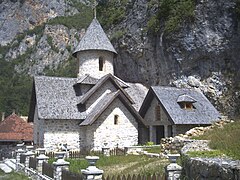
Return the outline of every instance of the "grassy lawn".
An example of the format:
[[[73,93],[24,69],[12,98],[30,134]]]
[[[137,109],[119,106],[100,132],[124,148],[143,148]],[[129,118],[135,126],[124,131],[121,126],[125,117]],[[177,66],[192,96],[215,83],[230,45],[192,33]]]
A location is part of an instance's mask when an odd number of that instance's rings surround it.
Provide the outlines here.
[[[159,153],[157,154],[161,153],[161,149],[160,146],[154,146],[150,148],[145,148],[143,149],[149,153]]]
[[[208,145],[213,149],[218,151],[215,151],[216,154],[220,155],[220,153],[225,154],[235,159],[240,159],[240,121],[235,121],[234,123],[230,123],[226,125],[222,128],[216,128],[203,134],[203,135],[196,138],[194,139],[203,139],[210,140],[210,144]],[[213,153],[214,155],[214,152],[210,152]]]
[[[0,169],[0,180],[29,180],[29,178],[28,177],[24,175],[19,173],[13,172],[7,174],[5,173]]]
[[[164,167],[168,164],[169,164],[168,160],[159,158],[150,158],[146,156],[126,155],[128,156],[112,156],[108,157],[104,156],[99,156],[100,158],[97,162],[96,166],[104,171],[104,175],[107,176],[117,175],[128,174],[132,175],[135,174],[142,174],[147,175],[157,173],[162,175],[164,171]],[[88,167],[88,162],[84,159],[67,159],[65,160],[70,162],[70,166],[69,169],[71,172],[75,172],[80,173],[82,168],[83,169],[84,169]]]

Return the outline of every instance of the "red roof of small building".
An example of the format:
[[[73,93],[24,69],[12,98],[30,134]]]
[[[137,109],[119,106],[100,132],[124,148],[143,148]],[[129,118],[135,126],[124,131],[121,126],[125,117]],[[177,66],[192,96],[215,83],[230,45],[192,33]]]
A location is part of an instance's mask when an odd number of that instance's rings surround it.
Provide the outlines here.
[[[33,141],[33,125],[29,123],[28,123],[14,113],[13,113],[2,121],[1,123],[0,121],[0,141],[22,141],[20,140],[27,141]]]

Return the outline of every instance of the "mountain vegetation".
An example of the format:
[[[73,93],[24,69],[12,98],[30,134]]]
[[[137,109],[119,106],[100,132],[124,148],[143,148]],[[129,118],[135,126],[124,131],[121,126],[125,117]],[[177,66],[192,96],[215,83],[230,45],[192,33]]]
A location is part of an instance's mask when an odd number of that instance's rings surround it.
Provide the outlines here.
[[[27,68],[21,67],[20,71],[15,69],[17,64],[17,66],[21,65],[24,66],[27,59],[29,59],[33,52],[37,52],[37,46],[39,42],[43,35],[46,25],[57,25],[61,24],[69,28],[73,28],[78,29],[87,27],[91,21],[92,17],[92,8],[76,1],[72,0],[72,5],[78,9],[80,12],[71,16],[58,16],[44,23],[26,31],[16,36],[12,42],[5,46],[0,46],[0,90],[0,112],[4,112],[8,115],[15,111],[19,114],[23,115],[27,115],[29,110],[29,105],[32,86],[32,76],[27,72]],[[77,72],[76,61],[71,55],[66,61],[60,64],[54,69],[47,66],[45,67],[44,72],[45,75],[53,76],[68,77],[75,77]],[[36,42],[34,46],[26,50],[23,54],[19,55],[15,58],[8,61],[5,58],[9,50],[19,46],[26,36],[33,36],[34,34],[36,37]],[[52,51],[58,52],[59,50],[53,44],[53,40],[51,36],[47,36],[47,42],[51,47]],[[67,47],[70,52],[72,51],[71,46]]]
[[[98,0],[97,17],[119,54],[115,61],[115,74],[123,80],[133,82],[140,82],[148,86],[153,85],[172,85],[182,87],[195,87],[195,83],[190,83],[190,79],[195,78],[198,82],[200,90],[223,112],[228,115],[235,116],[240,114],[239,107],[240,88],[239,79],[240,75],[238,70],[240,66],[239,61],[239,29],[237,25],[240,19],[240,0],[234,0],[206,1],[202,2],[191,0],[137,0],[133,1],[125,0]],[[71,56],[82,34],[93,18],[92,1],[82,0],[49,1],[33,0],[29,3],[25,1],[5,1],[0,1],[0,14],[7,19],[1,22],[0,33],[0,112],[5,112],[8,116],[13,110],[22,115],[27,115],[29,106],[32,82],[32,76],[37,75],[75,77],[77,74],[76,59]],[[10,14],[19,18],[8,19]],[[4,29],[9,29],[7,33]]]
[[[237,122],[230,123],[226,125],[221,128],[216,128],[210,131],[205,132],[202,136],[197,137],[197,139],[201,139],[210,140],[209,147],[213,149],[216,151],[210,152],[194,152],[196,157],[197,156],[203,156],[207,157],[212,156],[216,156],[216,154],[220,155],[224,154],[235,159],[240,159],[240,148],[239,150],[240,141],[238,137],[240,136],[240,130],[239,132],[240,125],[240,121],[235,121]],[[193,154],[194,153],[190,154],[193,155]]]

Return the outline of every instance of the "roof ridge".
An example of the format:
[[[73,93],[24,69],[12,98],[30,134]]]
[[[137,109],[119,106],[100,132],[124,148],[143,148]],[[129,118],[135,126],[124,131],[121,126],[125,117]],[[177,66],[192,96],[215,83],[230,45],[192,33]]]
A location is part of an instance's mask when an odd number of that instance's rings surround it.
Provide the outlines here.
[[[92,110],[93,113],[88,116],[80,125],[81,126],[92,125],[97,119],[104,111],[115,99],[115,98],[119,96],[120,101],[127,106],[127,108],[137,120],[138,121],[139,121],[146,126],[145,122],[141,116],[138,113],[135,109],[130,103],[121,90],[117,90],[116,92],[111,92],[105,95],[103,98],[106,100],[105,103],[101,104],[103,102],[105,102],[103,100],[98,102]],[[99,111],[93,111],[97,109]],[[97,105],[100,104],[99,106]]]
[[[111,78],[115,85],[119,87],[119,91],[120,89],[123,93],[128,99],[131,103],[134,103],[130,96],[128,95],[116,80],[114,76],[112,74],[108,74],[104,76],[97,82],[98,83],[94,86],[85,94],[83,96],[80,100],[78,104],[84,104],[92,95],[103,83],[107,81],[108,78]]]

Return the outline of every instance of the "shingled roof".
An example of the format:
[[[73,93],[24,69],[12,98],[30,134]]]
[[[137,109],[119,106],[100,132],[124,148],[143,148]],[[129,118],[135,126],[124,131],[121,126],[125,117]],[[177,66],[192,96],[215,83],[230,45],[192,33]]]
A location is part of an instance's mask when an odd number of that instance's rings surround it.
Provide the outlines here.
[[[105,81],[110,80],[116,88],[121,90],[122,92],[131,103],[134,103],[130,96],[126,93],[122,86],[126,87],[122,80],[116,79],[113,75],[109,74],[97,81],[97,80],[93,78],[88,75],[86,75],[81,78],[65,78],[59,77],[37,76],[34,77],[32,95],[28,121],[33,122],[35,110],[36,107],[39,119],[77,119],[82,120],[86,118],[86,112],[80,112],[78,108],[78,103],[83,103],[99,88],[101,88],[101,86]],[[80,95],[74,89],[77,84],[88,84],[93,86],[86,94]],[[128,89],[133,89],[131,88],[125,88]]]
[[[122,92],[121,90],[117,90],[119,91],[109,93],[105,95],[105,97],[100,101],[98,103],[88,116],[80,125],[81,126],[90,125],[94,123],[97,119],[109,106],[116,98],[119,98],[121,101],[129,111],[136,119],[141,124],[146,126],[144,121],[142,118],[134,108],[132,107],[130,102]]]
[[[20,140],[27,141],[33,141],[33,125],[29,123],[28,123],[21,118],[15,114],[13,113],[2,121],[1,123],[0,121],[0,141],[22,141]]]
[[[106,35],[100,24],[96,18],[95,17],[92,21],[85,34],[80,41],[78,45],[73,53],[73,56],[76,57],[77,52],[89,50],[104,50],[109,51],[115,54],[117,54],[116,50],[115,50],[110,41]]]
[[[219,112],[218,112],[206,97],[200,92],[193,89],[181,89],[173,87],[171,87],[154,86],[150,88],[148,93],[139,112],[143,117],[149,107],[149,105],[154,97],[156,97],[171,121],[175,124],[211,124],[215,121],[219,120],[220,116]],[[193,105],[195,107],[191,110],[182,109],[177,101],[178,101],[179,96],[184,95],[182,94],[189,95],[186,97],[191,97],[191,100],[194,100]]]
[[[89,90],[86,94],[84,94],[79,102],[79,104],[84,104],[86,101],[87,100],[92,96],[97,89],[101,88],[102,84],[109,80],[109,81],[113,82],[112,83],[116,88],[121,90],[124,95],[128,98],[131,103],[135,103],[134,102],[130,96],[125,92],[119,83],[119,80],[115,78],[112,74],[108,74],[104,76],[103,76],[94,87]]]
[[[86,116],[85,113],[81,113],[78,111],[77,104],[79,100],[80,96],[76,96],[75,90],[74,89],[74,85],[77,83],[78,79],[76,78],[49,77],[46,76],[34,76],[34,82],[33,87],[34,85],[33,95],[31,101],[36,101],[38,116],[41,119],[85,119]],[[29,121],[33,121],[33,116],[29,116]],[[31,110],[34,111],[34,108]],[[29,113],[34,115],[31,112]]]

